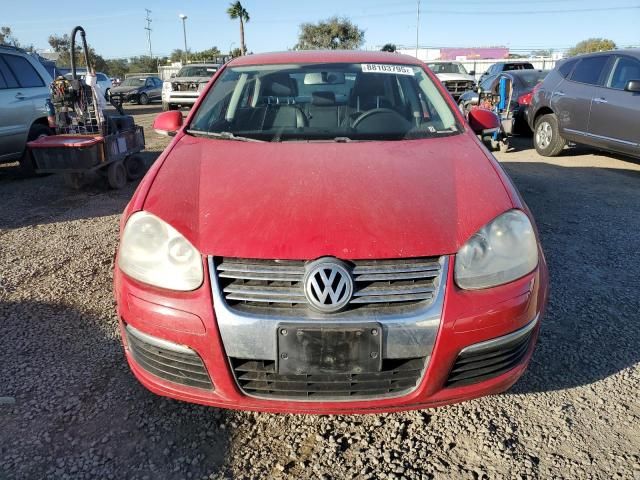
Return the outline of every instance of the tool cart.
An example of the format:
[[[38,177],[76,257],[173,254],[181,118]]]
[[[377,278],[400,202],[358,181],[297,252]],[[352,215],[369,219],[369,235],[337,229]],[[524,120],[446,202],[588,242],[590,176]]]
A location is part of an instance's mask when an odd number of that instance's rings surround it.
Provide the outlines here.
[[[56,78],[50,86],[51,100],[46,104],[49,111],[49,124],[55,131],[55,135],[40,138],[28,143],[35,165],[37,173],[63,173],[68,184],[77,187],[81,185],[83,177],[89,173],[96,172],[107,177],[110,188],[119,189],[125,186],[128,180],[140,179],[145,171],[144,159],[138,154],[144,149],[145,141],[143,128],[135,124],[133,117],[123,113],[122,100],[116,93],[110,97],[111,109],[105,103],[103,93],[95,83],[91,81],[89,52],[87,47],[85,30],[79,26],[73,29],[71,36],[71,80],[61,77]],[[78,78],[75,62],[75,37],[79,31],[82,39],[84,55],[87,68],[86,82]]]

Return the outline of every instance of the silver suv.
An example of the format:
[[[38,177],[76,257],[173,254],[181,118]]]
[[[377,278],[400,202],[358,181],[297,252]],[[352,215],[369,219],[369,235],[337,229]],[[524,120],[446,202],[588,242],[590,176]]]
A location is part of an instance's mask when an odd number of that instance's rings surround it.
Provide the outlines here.
[[[538,153],[544,156],[554,156],[560,153],[568,141],[588,145],[604,150],[640,157],[640,78],[640,49],[630,49],[588,54],[571,58],[559,63],[534,92],[527,116],[528,123],[534,132],[534,144]]]
[[[210,79],[221,66],[217,64],[202,63],[204,64],[190,64],[182,67],[177,74],[168,80],[164,81],[162,89],[162,102],[163,110],[173,110],[181,106],[193,105],[199,97],[200,93],[206,86]]]
[[[45,103],[50,94],[49,86],[52,81],[51,77],[47,71],[37,59],[24,51],[10,46],[0,45],[0,163],[20,160],[22,169],[29,173],[33,169],[30,156],[25,155],[27,141],[35,139],[41,136],[51,134],[48,124]]]

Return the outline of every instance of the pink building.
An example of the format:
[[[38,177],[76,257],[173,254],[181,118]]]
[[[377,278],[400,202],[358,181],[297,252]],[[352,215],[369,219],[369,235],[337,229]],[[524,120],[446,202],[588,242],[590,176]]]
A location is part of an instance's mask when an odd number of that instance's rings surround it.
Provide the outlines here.
[[[440,48],[440,60],[470,60],[493,59],[506,59],[509,55],[509,49],[506,47],[481,47],[477,48]]]

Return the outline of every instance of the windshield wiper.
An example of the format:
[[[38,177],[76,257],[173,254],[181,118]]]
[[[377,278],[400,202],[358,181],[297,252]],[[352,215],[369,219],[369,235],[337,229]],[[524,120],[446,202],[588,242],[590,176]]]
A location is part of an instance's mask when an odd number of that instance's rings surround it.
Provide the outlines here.
[[[234,135],[232,132],[211,132],[195,130],[187,130],[187,134],[188,133],[195,136],[201,136],[229,140],[245,142],[255,142],[264,143],[264,141],[258,139]]]

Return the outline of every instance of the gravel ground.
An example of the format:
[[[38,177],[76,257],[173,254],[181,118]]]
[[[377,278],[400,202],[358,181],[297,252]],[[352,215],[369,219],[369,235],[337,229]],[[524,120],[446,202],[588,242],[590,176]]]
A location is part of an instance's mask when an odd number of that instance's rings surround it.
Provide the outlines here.
[[[538,157],[525,140],[516,143],[517,151],[498,155],[537,217],[551,273],[552,295],[537,349],[527,373],[509,393],[437,409],[386,415],[338,416],[281,415],[224,411],[163,399],[145,390],[128,371],[119,338],[111,290],[111,274],[119,217],[135,186],[114,193],[96,181],[80,191],[69,190],[58,176],[19,180],[10,166],[0,168],[0,369],[0,479],[79,478],[139,479],[206,478],[389,478],[613,478],[640,479],[640,295],[640,163],[573,148],[556,161]],[[148,157],[151,162],[167,142],[154,137],[149,126],[157,107],[138,109],[138,121],[148,128]]]

